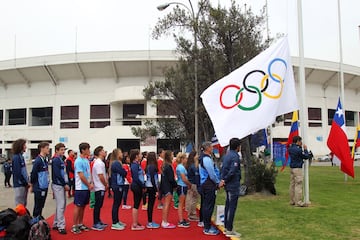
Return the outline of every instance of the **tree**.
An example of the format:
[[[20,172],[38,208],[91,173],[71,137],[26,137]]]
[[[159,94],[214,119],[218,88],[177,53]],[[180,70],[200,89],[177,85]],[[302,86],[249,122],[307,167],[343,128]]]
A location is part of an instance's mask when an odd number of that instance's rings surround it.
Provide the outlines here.
[[[163,18],[159,20],[153,32],[153,36],[156,40],[165,34],[172,34],[177,44],[177,52],[179,56],[179,63],[165,72],[165,81],[158,81],[152,82],[143,90],[147,100],[156,95],[161,95],[173,99],[171,107],[176,109],[178,122],[184,128],[184,140],[193,141],[194,137],[194,60],[198,62],[198,88],[200,94],[214,82],[236,69],[251,59],[268,46],[269,40],[264,40],[262,33],[264,29],[264,10],[258,16],[252,12],[251,8],[241,7],[233,0],[229,9],[220,5],[215,7],[207,0],[199,0],[198,5],[198,11],[194,17],[184,8],[177,6]],[[203,105],[199,104],[198,114],[199,118],[199,142],[211,139],[214,133],[213,127]],[[246,184],[250,187],[249,168],[251,161],[250,142],[247,136],[242,142],[242,152],[245,163]],[[195,48],[189,33],[194,34],[196,31],[199,47]],[[199,102],[199,96],[195,97]]]

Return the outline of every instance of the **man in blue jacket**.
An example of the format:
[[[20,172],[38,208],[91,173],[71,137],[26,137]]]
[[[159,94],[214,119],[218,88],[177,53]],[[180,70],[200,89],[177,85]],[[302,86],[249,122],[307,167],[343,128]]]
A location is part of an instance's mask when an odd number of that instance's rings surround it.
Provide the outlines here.
[[[308,149],[307,151],[307,146],[302,144],[302,138],[299,136],[294,136],[292,143],[288,149],[289,155],[291,159],[290,167],[291,169],[290,193],[290,204],[300,207],[306,207],[307,205],[302,200],[302,194],[303,172],[302,168],[304,160],[309,158]]]
[[[221,178],[225,185],[226,197],[225,211],[224,215],[225,235],[228,237],[239,237],[242,235],[233,230],[233,222],[237,206],[239,196],[240,182],[241,176],[240,161],[240,157],[238,153],[240,150],[240,139],[236,138],[232,138],[229,145],[230,149],[224,157],[223,161],[223,165],[221,173]]]
[[[40,142],[38,145],[38,149],[40,153],[35,160],[33,166],[31,174],[30,179],[32,186],[32,190],[34,194],[34,202],[33,217],[42,216],[42,211],[44,207],[48,191],[49,181],[48,160],[48,156],[50,152],[49,143],[45,142]]]
[[[12,145],[13,159],[12,157],[13,179],[13,183],[15,199],[15,206],[19,205],[17,204],[23,204],[26,208],[27,202],[27,198],[28,190],[30,186],[25,161],[23,155],[23,154],[26,150],[26,140],[24,139],[19,139],[15,141],[14,141]]]
[[[219,231],[215,227],[211,226],[211,218],[215,205],[216,196],[216,192],[217,188],[221,188],[224,184],[224,181],[220,181],[220,177],[217,173],[217,169],[211,156],[213,148],[211,142],[205,142],[202,147],[203,153],[201,156],[199,167],[200,178],[201,194],[203,194],[203,205],[202,207],[204,227],[203,233],[206,235],[218,235]]]
[[[63,162],[63,157],[65,153],[65,146],[62,142],[55,145],[55,156],[52,161],[52,188],[56,202],[56,208],[54,220],[53,225],[53,230],[57,230],[61,234],[66,234],[65,226],[65,219],[64,214],[66,206],[66,191],[69,191],[69,184],[64,161]]]

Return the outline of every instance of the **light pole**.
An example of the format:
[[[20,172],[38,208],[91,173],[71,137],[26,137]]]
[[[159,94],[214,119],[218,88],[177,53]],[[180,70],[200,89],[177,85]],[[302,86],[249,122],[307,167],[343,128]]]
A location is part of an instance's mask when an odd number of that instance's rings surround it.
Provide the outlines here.
[[[194,136],[195,150],[197,151],[199,146],[198,139],[198,134],[199,136],[198,129],[198,78],[197,74],[198,70],[197,61],[197,57],[198,47],[197,43],[198,23],[198,12],[196,15],[191,1],[192,0],[188,0],[190,7],[190,8],[186,5],[183,3],[179,2],[175,2],[165,3],[157,7],[158,11],[162,11],[164,10],[171,5],[180,5],[186,8],[190,13],[192,17],[192,24],[194,35],[194,51],[195,55],[194,60],[194,110],[195,117],[194,115]]]

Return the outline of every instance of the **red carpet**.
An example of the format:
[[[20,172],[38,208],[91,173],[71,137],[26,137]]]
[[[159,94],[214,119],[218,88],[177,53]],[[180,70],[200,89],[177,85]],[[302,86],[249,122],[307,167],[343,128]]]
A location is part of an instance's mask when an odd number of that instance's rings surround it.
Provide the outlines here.
[[[140,240],[163,240],[161,239],[182,240],[186,239],[189,240],[203,240],[207,239],[216,240],[222,240],[229,239],[225,235],[221,234],[217,236],[207,236],[202,233],[203,228],[197,227],[197,222],[191,222],[191,228],[185,228],[165,229],[160,228],[158,229],[146,229],[142,231],[130,231],[132,219],[132,215],[131,217],[132,210],[124,210],[120,208],[119,212],[120,220],[127,224],[126,229],[122,231],[111,230],[111,209],[113,200],[105,197],[104,205],[101,211],[101,220],[109,225],[104,231],[93,231],[93,230],[76,235],[70,232],[71,227],[73,223],[73,209],[74,205],[71,203],[67,206],[65,214],[68,235],[61,235],[56,231],[52,231],[52,240],[65,239],[72,239],[77,240],[84,239],[88,240],[111,239],[125,239],[129,240],[133,239]],[[90,228],[93,224],[93,211],[87,206],[85,211],[84,220],[84,224]],[[177,224],[178,220],[177,210],[174,209],[172,204],[169,216],[169,222]],[[147,211],[139,210],[139,221],[142,225],[146,225],[147,221]],[[161,223],[161,216],[162,210],[156,209],[157,203],[156,204],[154,210],[153,218],[156,223]],[[133,199],[131,192],[129,190],[128,204],[131,204]],[[51,227],[52,225],[54,216],[50,216],[47,220]],[[188,216],[185,211],[184,216]],[[72,200],[74,199],[68,199],[68,201]]]

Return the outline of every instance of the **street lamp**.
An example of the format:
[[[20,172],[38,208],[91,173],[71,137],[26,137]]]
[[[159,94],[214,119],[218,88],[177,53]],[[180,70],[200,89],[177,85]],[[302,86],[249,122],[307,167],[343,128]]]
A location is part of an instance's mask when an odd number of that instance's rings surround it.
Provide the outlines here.
[[[189,1],[190,8],[186,5],[184,3],[178,2],[171,2],[162,4],[157,7],[158,11],[163,11],[171,5],[180,5],[187,9],[190,13],[192,17],[193,24],[192,25],[194,33],[194,50],[195,54],[194,61],[194,85],[195,83],[194,90],[195,94],[194,99],[194,111],[195,115],[194,120],[194,134],[195,150],[198,150],[199,143],[198,142],[198,89],[198,79],[197,74],[198,70],[197,61],[197,54],[198,48],[197,43],[198,21],[198,14],[196,15],[194,11],[193,4],[192,6],[191,0],[187,0]]]

